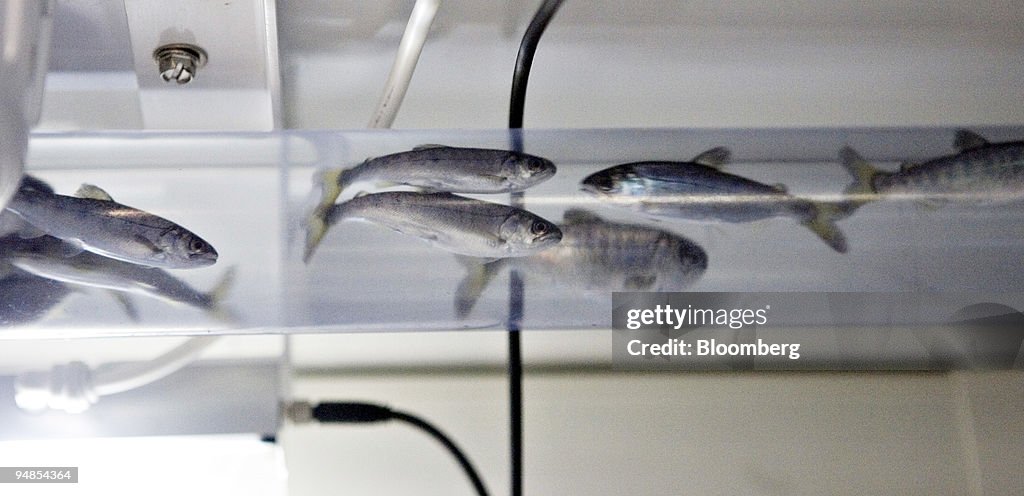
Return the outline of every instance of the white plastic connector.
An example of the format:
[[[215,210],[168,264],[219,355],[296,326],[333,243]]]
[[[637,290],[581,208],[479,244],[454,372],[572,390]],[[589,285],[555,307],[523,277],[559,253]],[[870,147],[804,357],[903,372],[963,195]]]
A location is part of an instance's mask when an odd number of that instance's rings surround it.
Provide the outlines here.
[[[15,399],[18,406],[26,411],[39,412],[49,409],[64,411],[70,413],[79,413],[86,410],[100,398],[93,386],[92,373],[88,366],[82,362],[76,361],[65,365],[58,365],[47,371],[35,371],[22,374],[17,377],[15,384]]]

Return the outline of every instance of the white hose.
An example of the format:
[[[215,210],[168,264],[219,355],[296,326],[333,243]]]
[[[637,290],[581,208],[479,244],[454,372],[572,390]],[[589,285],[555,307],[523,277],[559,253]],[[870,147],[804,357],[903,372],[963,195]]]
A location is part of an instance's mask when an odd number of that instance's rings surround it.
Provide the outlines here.
[[[100,397],[123,392],[141,387],[163,378],[179,370],[190,362],[201,352],[218,340],[219,336],[202,336],[190,338],[182,344],[150,361],[102,365],[94,371],[80,361],[54,366],[50,371],[33,371],[21,374],[15,380],[15,400],[19,407],[27,411],[60,410],[70,413],[80,413],[96,403]]]
[[[100,366],[93,374],[93,386],[96,393],[100,396],[110,395],[134,389],[149,384],[165,377],[179,370],[193,360],[196,356],[215,342],[220,336],[199,336],[192,337],[177,347],[150,361]]]
[[[417,0],[414,6],[399,46],[397,54],[376,111],[367,127],[373,128],[390,128],[397,114],[409,85],[435,15],[440,5],[440,0]]]

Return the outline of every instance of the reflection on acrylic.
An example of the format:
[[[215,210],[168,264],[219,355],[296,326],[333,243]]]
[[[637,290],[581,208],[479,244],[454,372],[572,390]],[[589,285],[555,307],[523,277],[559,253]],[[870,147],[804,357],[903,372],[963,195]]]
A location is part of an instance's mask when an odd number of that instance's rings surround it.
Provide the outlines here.
[[[51,236],[42,236],[30,239],[22,239],[16,236],[0,239],[0,253],[12,284],[18,284],[39,291],[48,290],[50,295],[36,295],[42,301],[60,300],[71,288],[100,289],[110,291],[133,319],[138,319],[138,314],[128,295],[137,295],[169,303],[187,306],[204,311],[212,317],[222,321],[231,321],[231,316],[222,303],[232,282],[234,271],[228,270],[214,289],[208,292],[199,291],[162,269],[129,263],[86,252],[68,256],[67,243]],[[4,292],[5,300],[16,295]],[[35,317],[42,317],[44,313],[36,312]]]
[[[28,324],[44,318],[60,304],[72,291],[67,285],[60,282],[38,277],[25,273],[6,264],[0,264],[0,292],[3,296],[0,302],[0,326],[12,326]]]
[[[516,268],[530,281],[573,291],[599,291],[603,293],[618,291],[683,291],[702,277],[708,265],[708,257],[704,250],[694,242],[669,232],[641,225],[607,221],[585,210],[573,209],[566,212],[561,226],[562,240],[557,246],[529,257],[491,261],[461,258],[467,273],[456,290],[455,309],[458,317],[466,317],[490,282],[505,268]]]

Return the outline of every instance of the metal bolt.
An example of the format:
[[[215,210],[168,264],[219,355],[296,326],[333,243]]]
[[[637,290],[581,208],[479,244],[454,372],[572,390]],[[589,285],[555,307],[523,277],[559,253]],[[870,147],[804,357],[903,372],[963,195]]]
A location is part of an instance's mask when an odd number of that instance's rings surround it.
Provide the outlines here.
[[[161,46],[154,51],[153,56],[157,62],[161,76],[165,82],[175,81],[179,84],[187,84],[194,78],[199,68],[205,66],[207,59],[207,54],[203,49],[195,45],[183,43],[174,43]]]

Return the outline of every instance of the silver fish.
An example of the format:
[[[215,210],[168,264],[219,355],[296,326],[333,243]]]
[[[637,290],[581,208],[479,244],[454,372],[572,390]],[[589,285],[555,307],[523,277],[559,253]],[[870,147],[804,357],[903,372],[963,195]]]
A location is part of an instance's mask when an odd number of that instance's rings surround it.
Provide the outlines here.
[[[497,193],[521,191],[552,177],[556,171],[555,165],[547,159],[523,153],[505,150],[474,148],[464,148],[439,145],[422,145],[411,150],[368,159],[358,166],[348,169],[333,169],[321,173],[320,178],[325,187],[325,191],[335,195],[327,204],[332,204],[338,195],[347,185],[360,181],[375,181],[414,186],[437,192],[472,193]]]
[[[321,185],[321,198],[310,220],[315,224],[334,203],[346,187],[356,182],[371,181],[412,186],[435,192],[470,193],[499,193],[521,191],[553,177],[557,169],[551,161],[537,156],[506,150],[452,147],[440,145],[421,145],[411,150],[368,159],[359,165],[348,169],[331,169],[316,174],[316,181]]]
[[[879,171],[863,159],[850,147],[843,148],[839,154],[840,161],[855,179],[847,192],[851,197],[850,202],[855,208],[884,196],[890,198],[907,198],[925,205],[936,206],[953,201],[963,203],[987,205],[1008,203],[1024,200],[1024,141],[991,144],[978,134],[963,129],[956,132],[954,144],[960,153],[935,158],[918,164],[904,162],[896,172]]]
[[[490,281],[506,266],[520,270],[529,281],[537,281],[545,285],[579,291],[682,291],[693,285],[704,273],[708,264],[707,254],[699,245],[687,239],[665,231],[640,225],[611,222],[585,210],[573,209],[565,212],[560,229],[563,234],[562,240],[557,246],[528,257],[499,260],[484,264],[477,261],[462,259],[468,273],[457,288],[455,304],[456,315],[461,318],[467,316]]]
[[[31,189],[20,189],[6,207],[39,230],[88,251],[126,262],[161,268],[197,268],[211,265],[216,262],[218,255],[215,249],[200,237],[173,222],[137,209],[117,203],[102,190],[94,186],[83,185],[76,197],[59,195]]]
[[[35,276],[72,285],[110,290],[121,293],[135,294],[167,302],[186,305],[206,311],[217,316],[226,316],[220,305],[233,280],[234,270],[228,270],[215,288],[208,292],[201,292],[162,269],[125,262],[86,252],[71,257],[65,256],[64,242],[50,235],[28,240],[22,240],[16,244],[8,243],[4,244],[4,258],[13,266]]]
[[[408,235],[418,237],[453,253],[484,258],[497,258],[526,256],[555,245],[561,240],[561,233],[555,225],[525,210],[445,193],[386,192],[359,196],[334,206],[326,214],[324,225],[332,225],[345,219],[362,219]],[[308,262],[322,234],[310,232],[308,236],[304,260]]]
[[[836,251],[842,253],[847,250],[845,238],[834,222],[842,214],[837,206],[804,199],[789,195],[783,185],[768,185],[721,171],[719,167],[728,161],[729,150],[719,147],[704,152],[689,162],[638,162],[619,165],[594,173],[583,180],[582,189],[598,198],[651,215],[702,221],[720,221],[742,223],[780,216],[793,218],[810,229]]]

